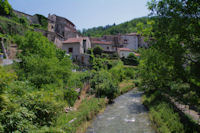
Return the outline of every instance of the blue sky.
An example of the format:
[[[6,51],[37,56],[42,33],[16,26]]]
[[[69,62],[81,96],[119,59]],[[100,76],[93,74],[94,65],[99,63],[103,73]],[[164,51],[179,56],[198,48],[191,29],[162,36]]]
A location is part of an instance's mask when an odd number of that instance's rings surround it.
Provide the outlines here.
[[[77,29],[90,28],[98,26],[104,26],[108,24],[114,24],[114,23],[118,24],[127,21],[131,20],[134,18],[142,17],[143,16],[147,16],[149,12],[146,7],[147,3],[148,0],[8,0],[14,9],[27,13],[32,15],[37,13],[43,15],[47,17],[49,13],[59,15],[57,16],[62,16],[68,19],[74,23],[76,25]]]

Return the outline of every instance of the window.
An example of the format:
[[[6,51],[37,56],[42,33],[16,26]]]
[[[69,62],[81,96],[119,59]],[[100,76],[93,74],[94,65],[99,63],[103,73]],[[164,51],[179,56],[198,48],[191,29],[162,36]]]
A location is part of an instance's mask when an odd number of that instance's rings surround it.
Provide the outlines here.
[[[73,48],[70,48],[68,49],[69,53],[73,53]]]
[[[109,47],[107,47],[107,50],[109,50]]]
[[[62,34],[64,38],[64,30],[62,33]]]
[[[83,40],[83,45],[84,53],[86,53],[86,40]]]
[[[128,44],[128,40],[126,39],[124,39],[124,44]]]

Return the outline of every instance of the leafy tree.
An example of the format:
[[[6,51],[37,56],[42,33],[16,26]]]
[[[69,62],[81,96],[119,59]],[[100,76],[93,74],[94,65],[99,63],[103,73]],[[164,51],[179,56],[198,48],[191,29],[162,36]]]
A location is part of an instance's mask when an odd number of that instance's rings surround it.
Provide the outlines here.
[[[82,33],[84,36],[99,37],[103,36],[104,35],[111,35],[124,34],[133,32],[137,32],[137,28],[136,27],[137,23],[141,22],[142,23],[145,25],[146,25],[148,18],[149,17],[144,17],[140,18],[137,18],[127,22],[117,25],[113,24],[114,25],[108,25],[103,27],[103,26],[96,27],[89,29],[83,29]]]
[[[2,15],[7,16],[12,14],[12,8],[8,1],[9,0],[0,0],[0,15]]]
[[[103,53],[103,48],[99,46],[95,46],[97,47],[93,48],[93,52],[95,56],[100,55]]]
[[[102,71],[95,71],[93,72],[93,76],[91,82],[91,86],[94,90],[95,93],[97,97],[107,97],[111,102],[115,97],[116,93],[118,92],[118,88],[115,80],[113,80],[111,74],[105,70],[100,70]]]
[[[45,37],[40,33],[36,32],[28,31],[26,32],[24,37],[20,38],[17,39],[17,43],[19,47],[19,49],[23,50],[22,51],[21,54],[24,56],[28,56],[32,54],[36,54],[41,56],[42,57],[46,57],[50,58],[52,57],[56,57],[56,46],[52,43]]]
[[[41,58],[40,56],[36,55],[32,55],[30,56],[24,57],[23,56],[22,61],[19,65],[19,69],[18,74],[21,79],[25,78],[32,82],[33,83],[38,87],[41,87],[42,85],[49,84],[57,84],[62,86],[64,82],[66,84],[69,77],[71,72],[70,65],[71,61],[67,58],[66,58],[61,61],[59,61],[59,59],[55,57],[53,58],[49,58],[45,57]]]
[[[198,0],[153,0],[147,4],[151,12],[152,19],[144,29],[142,24],[138,24],[138,29],[143,30],[142,34],[145,35],[152,45],[150,50],[148,50],[149,54],[144,51],[141,63],[141,73],[143,81],[143,85],[150,88],[156,88],[163,89],[168,92],[174,81],[178,83],[181,81],[184,84],[189,84],[188,90],[182,89],[181,93],[180,90],[174,91],[173,92],[180,96],[180,100],[185,101],[183,100],[193,96],[193,99],[187,101],[187,104],[194,104],[199,107],[199,100],[200,90],[200,74],[197,68],[200,68],[200,31],[198,30],[200,27],[199,23],[200,15],[199,17],[200,12],[199,10],[200,4]],[[146,72],[142,71],[146,69]]]
[[[22,51],[20,55],[22,61],[18,66],[17,71],[19,78],[19,79],[24,80],[22,79],[27,79],[33,83],[39,88],[43,85],[52,84],[56,84],[62,86],[66,84],[71,72],[71,62],[69,58],[65,56],[64,51],[57,49],[55,45],[53,43],[49,42],[47,38],[43,36],[39,33],[28,31],[25,35],[25,37],[16,36],[16,42],[19,46],[19,47]]]
[[[78,93],[74,90],[76,89],[71,88],[67,88],[64,92],[64,98],[68,103],[70,106],[73,106],[75,102],[78,97]]]
[[[138,60],[136,56],[132,53],[130,53],[127,58],[122,58],[122,62],[123,61],[125,65],[131,65],[135,66],[138,65]]]

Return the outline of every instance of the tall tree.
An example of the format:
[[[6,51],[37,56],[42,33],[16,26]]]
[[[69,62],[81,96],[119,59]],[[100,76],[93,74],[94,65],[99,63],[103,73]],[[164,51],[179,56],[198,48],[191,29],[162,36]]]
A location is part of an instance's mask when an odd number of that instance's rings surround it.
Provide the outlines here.
[[[166,78],[165,82],[166,81],[180,81],[185,82],[190,84],[190,90],[195,91],[196,95],[200,95],[200,71],[197,69],[200,68],[200,9],[200,0],[153,0],[147,4],[151,11],[151,15],[153,23],[148,23],[150,24],[149,29],[145,29],[146,33],[151,40],[153,50],[160,51],[156,54],[162,53],[162,60],[157,59],[157,62],[170,62],[166,65],[164,65],[155,67],[151,67],[147,68],[145,72],[148,73],[153,72],[154,77],[157,74],[156,81],[164,80],[159,77],[164,77],[162,71],[170,72],[169,73],[170,78]],[[143,63],[149,64],[151,62],[156,60],[149,58],[152,56],[148,56],[150,57],[144,59]],[[161,87],[165,86],[168,88],[170,88],[167,82],[161,86],[153,86],[156,87]]]
[[[11,15],[12,11],[12,8],[8,1],[9,0],[0,0],[0,15],[2,15],[6,16]]]

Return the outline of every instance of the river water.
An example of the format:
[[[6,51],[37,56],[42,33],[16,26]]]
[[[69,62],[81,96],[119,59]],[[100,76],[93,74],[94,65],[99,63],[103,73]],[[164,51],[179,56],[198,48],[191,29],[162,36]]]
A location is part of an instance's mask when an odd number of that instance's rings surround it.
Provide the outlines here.
[[[155,133],[148,118],[148,113],[146,109],[142,104],[141,100],[142,92],[139,92],[135,90],[133,90],[121,96],[116,99],[114,104],[110,105],[106,108],[105,112],[97,116],[97,118],[93,121],[92,126],[88,128],[86,133]]]

